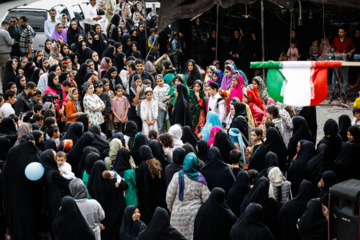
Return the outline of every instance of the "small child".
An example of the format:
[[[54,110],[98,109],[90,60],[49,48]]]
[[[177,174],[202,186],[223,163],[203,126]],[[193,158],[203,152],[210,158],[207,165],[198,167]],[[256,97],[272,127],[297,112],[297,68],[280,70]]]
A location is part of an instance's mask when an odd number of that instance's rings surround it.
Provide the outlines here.
[[[70,180],[76,177],[75,176],[73,172],[72,173],[72,168],[70,164],[66,162],[66,153],[62,151],[59,151],[56,155],[56,160],[58,167],[59,172],[60,170],[60,175],[61,175],[65,178],[69,180]]]
[[[234,149],[230,151],[229,159],[228,161],[231,169],[235,177],[236,177],[238,173],[241,169],[243,167],[241,163],[243,163],[242,159],[242,155],[241,151],[237,149]]]
[[[148,139],[156,140],[157,138],[157,131],[153,130],[150,130],[148,135]]]
[[[141,118],[143,122],[142,128],[142,132],[146,135],[148,135],[150,130],[153,130],[157,131],[158,130],[157,126],[158,110],[158,105],[157,101],[153,100],[152,95],[153,97],[153,92],[152,88],[147,87],[144,92],[146,97],[146,99],[141,102]]]
[[[357,100],[354,101],[354,105],[353,103],[354,108],[360,108],[360,90],[359,92],[359,97],[355,99]]]
[[[153,94],[153,99],[157,101],[158,105],[158,122],[157,120],[159,132],[160,133],[166,132],[167,129],[166,126],[167,106],[165,101],[168,99],[168,94],[170,90],[170,86],[169,85],[164,83],[164,80],[161,74],[159,74],[155,76],[155,77],[157,85],[154,89]]]
[[[312,45],[309,49],[309,59],[314,60],[316,60],[321,54],[321,49],[320,49],[318,40],[314,40],[312,43]]]
[[[353,111],[353,115],[354,117],[351,123],[352,126],[356,126],[356,127],[360,128],[360,108],[354,108]]]
[[[156,59],[159,59],[160,57],[160,53],[159,51],[160,47],[158,43],[158,36],[156,34],[156,30],[155,28],[151,28],[150,31],[150,35],[148,39],[148,47],[151,48],[151,52],[154,52],[156,56]]]
[[[173,136],[168,133],[164,133],[159,136],[160,142],[163,148],[165,155],[172,157],[173,140]]]
[[[121,176],[115,171],[113,170],[106,170],[102,172],[102,177],[105,179],[116,179],[115,187],[118,188],[122,180]]]
[[[258,171],[254,169],[252,169],[248,170],[248,171],[250,182],[250,186],[252,189],[253,185],[254,187],[255,181],[259,173]]]
[[[291,42],[291,46],[288,50],[287,54],[288,58],[288,61],[297,61],[300,57],[298,49],[296,46],[297,45],[296,42]]]
[[[152,84],[150,80],[149,79],[145,79],[144,78],[143,83],[146,87],[151,88],[152,86],[151,87]]]
[[[124,128],[124,124],[128,121],[128,111],[130,107],[130,104],[128,100],[124,95],[123,97],[124,91],[123,86],[119,84],[115,86],[116,95],[111,102],[111,109],[114,116],[115,133],[116,132],[123,132]]]

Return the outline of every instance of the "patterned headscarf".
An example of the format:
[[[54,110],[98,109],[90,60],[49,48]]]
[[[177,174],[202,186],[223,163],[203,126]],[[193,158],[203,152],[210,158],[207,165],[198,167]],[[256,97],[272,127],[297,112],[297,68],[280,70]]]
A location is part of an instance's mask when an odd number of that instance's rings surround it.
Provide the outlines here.
[[[51,44],[50,49],[50,56],[54,58],[56,60],[60,61],[64,58],[63,57],[61,54],[60,52],[59,54],[59,49],[57,43],[55,42]]]

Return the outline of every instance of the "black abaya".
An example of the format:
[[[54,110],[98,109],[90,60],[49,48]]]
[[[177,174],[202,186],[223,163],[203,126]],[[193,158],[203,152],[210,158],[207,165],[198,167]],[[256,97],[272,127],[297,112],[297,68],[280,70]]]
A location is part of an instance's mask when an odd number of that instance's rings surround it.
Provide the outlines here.
[[[306,121],[312,136],[314,144],[315,144],[317,137],[317,119],[316,110],[316,106],[308,106],[310,107],[305,107],[300,111],[299,115],[305,118]]]
[[[335,120],[331,119],[329,119],[325,122],[324,129],[324,135],[325,135],[322,140],[318,143],[318,146],[324,142],[327,146],[324,156],[323,161],[324,171],[333,169],[333,165],[341,150],[341,145],[342,141],[340,136],[336,133],[338,133],[338,126]]]
[[[298,193],[300,184],[303,179],[307,179],[307,170],[306,168],[309,160],[313,157],[315,152],[314,145],[311,141],[301,140],[300,143],[300,149],[297,156],[296,160],[292,163],[287,172],[287,178],[291,183],[292,193],[295,195],[299,194]]]
[[[312,183],[306,180],[303,180],[300,185],[299,192],[296,197],[286,202],[279,211],[277,220],[278,224],[278,240],[300,240],[299,231],[296,225],[299,219],[304,212],[308,201],[312,198]]]
[[[183,133],[181,140],[182,140],[184,144],[186,143],[190,143],[195,149],[197,143],[199,140],[199,139],[192,130],[190,126],[184,126],[182,127]]]
[[[156,161],[161,166],[158,160],[150,160],[154,158],[151,151],[150,147],[145,145],[140,147],[139,152],[139,158],[143,161],[136,170],[136,181],[138,192],[139,208],[141,213],[141,217],[145,223],[149,223],[154,212],[156,207],[166,207],[165,199],[166,197],[166,188],[164,175],[162,170],[161,173],[161,177],[156,175],[152,177],[150,172],[149,167],[146,162],[147,160]]]
[[[221,156],[224,162],[226,163],[230,163],[229,159],[230,155],[230,151],[236,149],[235,145],[233,143],[230,139],[228,135],[224,132],[223,131],[218,131],[215,137],[214,146],[214,147],[218,147],[216,148],[221,149]]]
[[[201,80],[202,78],[199,70],[194,60],[193,59],[189,59],[185,64],[183,69],[183,73],[186,77],[186,81],[188,86],[191,87],[196,80]],[[193,70],[191,71],[188,70],[188,64],[191,62],[193,66]]]
[[[277,203],[275,199],[271,198],[269,198],[269,181],[267,178],[263,177],[262,178],[256,181],[254,186],[248,193],[245,197],[241,205],[240,210],[241,214],[244,214],[245,210],[250,203],[254,202],[260,204],[263,208],[265,219],[266,225],[268,226],[272,233],[276,232],[277,205]]]
[[[119,239],[119,235],[121,223],[125,206],[125,201],[123,193],[128,187],[127,183],[125,181],[121,181],[120,186],[115,188],[116,179],[102,179],[102,172],[105,171],[105,164],[103,160],[98,160],[94,165],[90,175],[88,184],[88,188],[90,195],[100,203],[105,212],[105,219],[101,222],[105,227],[105,229],[101,231],[101,239],[114,240]]]
[[[232,187],[230,189],[227,196],[227,201],[228,205],[236,216],[240,216],[240,207],[242,203],[242,202],[246,195],[250,190],[250,179],[248,174],[247,171],[242,171],[241,169],[237,175],[236,180]]]
[[[97,156],[97,160],[101,159],[100,158],[100,153],[97,149],[92,146],[88,146],[82,149],[82,151],[81,158],[78,165],[78,170],[81,178],[82,174],[80,174],[81,173],[86,169],[86,165],[87,157],[90,153],[95,153]],[[90,172],[89,173],[90,175]]]
[[[48,150],[41,153],[40,158],[40,163],[45,167],[45,172],[43,178],[45,187],[44,198],[44,205],[42,213],[46,216],[52,221],[55,217],[58,211],[61,204],[61,200],[69,191],[69,180],[60,175],[57,164],[55,160],[55,155],[53,150]]]
[[[239,130],[242,134],[243,138],[245,137],[246,141],[243,142],[248,146],[249,140],[251,139],[248,139],[248,123],[246,119],[242,116],[240,115],[236,117],[235,116],[230,126],[230,128],[234,128]]]
[[[157,207],[154,212],[154,213],[150,222],[145,230],[141,232],[137,238],[137,240],[148,240],[152,239],[161,240],[186,240],[186,238],[178,231],[170,225],[170,218],[167,212],[164,208],[158,207]]]
[[[169,164],[165,169],[166,185],[167,186],[168,186],[172,179],[174,174],[183,169],[183,162],[186,155],[186,153],[185,149],[181,148],[175,148],[173,152],[173,163]]]
[[[76,120],[76,122],[79,122],[83,124],[82,128],[82,132],[85,133],[88,131],[89,125],[89,118],[88,114],[82,114],[78,116]]]
[[[208,199],[200,208],[197,213],[195,221],[194,230],[194,240],[225,240],[229,239],[230,230],[237,219],[236,215],[231,211],[226,202],[226,194],[224,190],[220,188],[214,188],[211,193]]]
[[[349,116],[344,114],[339,117],[339,125],[338,136],[339,134],[341,138],[343,142],[344,142],[348,141],[347,134],[348,129],[351,125],[351,121],[349,117]]]
[[[276,240],[272,234],[269,229],[266,225],[264,220],[264,216],[263,209],[261,205],[256,203],[249,204],[244,212],[231,229],[230,234],[230,240],[240,240],[244,239],[249,240]]]
[[[360,179],[359,168],[360,170],[360,165],[359,156],[355,144],[351,142],[343,142],[342,144],[341,151],[335,162],[334,166],[334,170],[339,181],[340,182],[350,179]]]
[[[268,176],[269,168],[276,167],[278,167],[278,159],[276,154],[270,151],[266,154],[264,160],[265,158],[265,166],[263,170],[258,174],[257,179],[261,179],[259,178],[264,177],[268,178]]]
[[[99,126],[97,125],[93,125],[89,127],[88,131],[92,133],[94,136],[94,140],[93,140],[91,145],[97,149],[100,153],[103,153],[104,150],[109,149],[109,141],[105,140],[101,135],[101,130]]]
[[[299,231],[300,235],[300,239],[305,240],[323,240],[327,239],[328,233],[328,222],[323,215],[321,203],[316,199],[311,199],[307,204],[304,214],[300,218],[298,224]]]
[[[199,172],[201,172],[205,178],[207,182],[209,190],[212,191],[213,188],[218,187],[223,188],[227,194],[235,181],[235,177],[229,166],[224,162],[221,156],[220,150],[216,147],[211,147],[208,153],[208,160],[205,165],[201,168]]]
[[[132,169],[130,163],[130,153],[127,149],[123,148],[122,148],[118,150],[114,164],[113,169],[119,174],[120,174],[129,169]]]
[[[309,160],[307,166],[307,179],[313,183],[313,185],[317,187],[317,184],[318,182],[321,178],[321,174],[323,171],[323,160],[326,148],[327,148],[326,144],[319,144],[317,148],[316,155]]]
[[[172,115],[173,115],[173,121],[172,125],[177,124],[181,124],[179,125],[183,126],[187,125],[191,127],[190,107],[188,97],[187,87],[183,84],[177,84],[176,87],[177,92],[178,92]]]
[[[140,232],[141,232],[146,229],[146,224],[140,220],[133,220],[132,217],[134,213],[137,208],[137,206],[131,205],[125,208],[123,217],[121,225],[120,232],[121,240],[135,240]]]
[[[57,240],[95,240],[95,235],[93,231],[92,231],[82,215],[82,214],[75,201],[72,197],[66,196],[61,201],[61,207],[54,220],[52,226],[52,231],[55,235]]]
[[[67,156],[67,161],[72,167],[72,169],[75,174],[75,175],[79,176],[80,172],[78,172],[78,168],[81,158],[82,154],[82,150],[87,146],[90,146],[94,138],[93,134],[89,132],[85,132],[73,147],[72,147]]]
[[[160,161],[162,168],[163,169],[167,168],[166,167],[170,162],[165,154],[161,144],[159,141],[155,140],[149,140],[148,144],[151,149],[153,154],[156,159]]]
[[[251,159],[248,170],[249,169],[256,169],[259,173],[263,170],[265,166],[264,162],[265,155],[270,151],[274,152],[277,155],[278,159],[279,169],[280,167],[281,171],[285,172],[286,168],[286,161],[287,151],[284,143],[278,131],[274,128],[270,127],[267,131],[266,137],[266,141],[258,147]]]
[[[197,143],[197,153],[198,159],[202,160],[205,164],[207,162],[208,158],[208,152],[210,147],[208,141],[204,140],[199,140]]]
[[[140,158],[139,155],[139,150],[141,146],[146,145],[148,144],[148,140],[145,134],[141,133],[137,133],[139,134],[136,134],[131,147],[130,153],[134,160],[136,165],[140,165],[142,161],[146,161],[145,160]]]
[[[291,161],[294,157],[296,155],[296,151],[297,145],[300,140],[305,140],[314,142],[310,131],[306,121],[304,117],[300,116],[295,116],[292,120],[294,128],[293,129],[293,134],[289,141],[288,147],[289,161]]]
[[[37,149],[33,143],[29,142],[25,142],[11,148],[8,153],[8,157],[4,164],[4,166],[1,174],[1,178],[5,208],[8,213],[8,221],[10,232],[12,239],[18,239],[31,240],[36,239],[38,228],[40,224],[40,215],[42,204],[43,195],[42,194],[42,183],[39,181],[31,181],[27,179],[24,173],[26,166],[30,163],[35,162],[39,162],[39,157]]]
[[[327,172],[323,172],[321,176],[324,183],[324,185],[320,192],[319,196],[320,198],[321,203],[322,203],[326,206],[328,206],[329,190],[334,184],[338,183],[338,179],[336,175],[333,171],[325,171]]]
[[[4,92],[9,89],[7,85],[8,85],[9,82],[16,82],[16,72],[13,70],[12,65],[13,61],[14,60],[10,59],[6,61],[5,65],[4,74],[3,73],[4,79],[2,80],[3,82],[3,90]],[[29,80],[31,79],[26,79]]]

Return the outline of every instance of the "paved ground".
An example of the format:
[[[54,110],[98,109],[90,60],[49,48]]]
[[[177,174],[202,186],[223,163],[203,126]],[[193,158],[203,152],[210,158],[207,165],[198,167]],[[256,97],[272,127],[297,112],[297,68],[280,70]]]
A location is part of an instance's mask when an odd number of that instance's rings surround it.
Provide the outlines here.
[[[318,130],[317,133],[317,142],[319,142],[324,135],[323,128],[324,125],[327,119],[331,118],[337,121],[338,123],[339,116],[340,116],[344,114],[350,115],[349,116],[351,120],[353,116],[352,117],[353,102],[349,103],[352,105],[348,108],[344,108],[340,106],[335,104],[339,102],[335,101],[333,105],[329,106],[319,105],[316,107],[317,113]],[[328,103],[330,101],[326,100],[325,99],[324,103]]]

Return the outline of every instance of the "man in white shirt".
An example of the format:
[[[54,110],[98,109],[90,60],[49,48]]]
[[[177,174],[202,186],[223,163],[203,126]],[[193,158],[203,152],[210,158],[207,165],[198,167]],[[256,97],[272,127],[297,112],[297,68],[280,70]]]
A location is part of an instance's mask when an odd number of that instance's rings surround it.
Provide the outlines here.
[[[56,22],[57,24],[56,17],[56,10],[52,8],[49,12],[50,18],[44,22],[44,28],[45,34],[47,38],[47,39],[51,39],[51,37],[55,28]]]
[[[101,19],[102,17],[97,14],[96,1],[97,0],[90,0],[90,2],[84,10],[84,14],[85,20],[84,19],[85,27],[85,32],[87,33],[91,30],[95,30],[94,27],[97,23],[97,21]]]
[[[2,118],[7,117],[8,117],[12,114],[15,114],[15,111],[13,107],[12,106],[13,103],[14,105],[17,100],[16,98],[16,94],[14,91],[10,90],[6,90],[5,95],[4,93],[4,98],[5,102],[1,108],[0,109],[0,115]]]
[[[208,105],[207,112],[213,111],[217,113],[219,117],[221,123],[225,122],[226,112],[225,100],[222,98],[218,92],[219,87],[217,83],[213,82],[210,82],[208,87],[210,96],[208,101]]]

